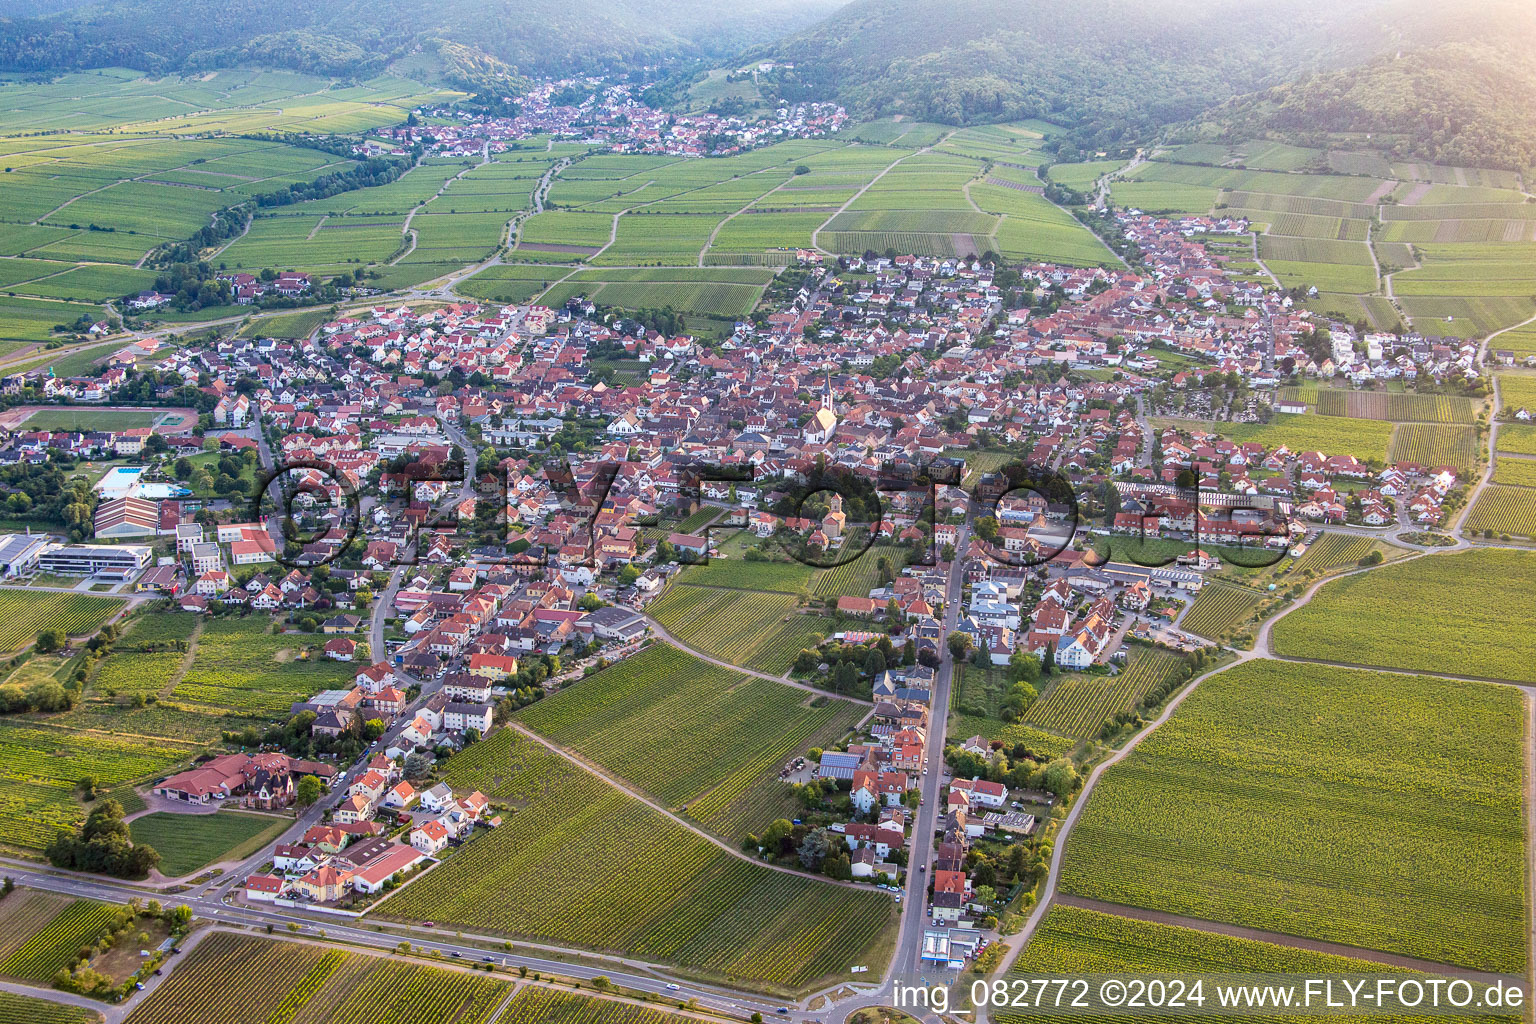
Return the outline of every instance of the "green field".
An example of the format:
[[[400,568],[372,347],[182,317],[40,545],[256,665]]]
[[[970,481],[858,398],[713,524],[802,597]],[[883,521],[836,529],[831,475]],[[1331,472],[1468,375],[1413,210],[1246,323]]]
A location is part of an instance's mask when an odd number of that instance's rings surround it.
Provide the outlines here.
[[[252,853],[279,835],[292,824],[291,820],[272,816],[224,811],[207,815],[160,812],[137,818],[130,824],[134,843],[146,843],[160,852],[162,858],[158,870],[167,877],[173,878],[186,875],[217,861],[239,859]]]
[[[1114,676],[1076,675],[1066,676],[1049,688],[1027,711],[1024,722],[1073,738],[1088,738],[1097,734],[1105,721],[1114,714],[1132,709],[1151,690],[1174,677],[1183,668],[1184,658],[1174,652],[1133,646],[1128,663]]]
[[[784,674],[802,649],[816,647],[817,639],[830,632],[831,622],[814,615],[799,614],[794,594],[697,585],[682,581],[672,584],[665,594],[651,605],[650,614],[670,633],[687,645],[725,661],[772,674]],[[740,563],[753,570],[770,563]]]
[[[1276,414],[1268,424],[1235,423],[1155,418],[1151,421],[1155,429],[1170,424],[1181,430],[1202,429],[1217,433],[1238,443],[1257,442],[1269,449],[1283,446],[1294,452],[1319,451],[1326,455],[1353,455],[1360,459],[1384,460],[1392,433],[1391,423],[1307,414]]]
[[[89,945],[113,920],[118,908],[90,900],[80,899],[69,902],[44,922],[38,921],[0,965],[0,975],[26,981],[42,983],[50,982],[57,972],[73,964],[82,945]]]
[[[1209,677],[1131,757],[1108,770],[1068,842],[1061,886],[1076,895],[1494,971],[1522,973],[1526,963],[1520,694],[1510,688],[1257,660]]]
[[[1180,622],[1180,628],[1210,639],[1225,640],[1233,630],[1248,623],[1264,599],[1259,591],[1208,582]]]
[[[596,304],[631,309],[672,307],[676,311],[732,319],[745,318],[756,305],[774,272],[768,269],[717,267],[646,270],[580,271],[551,289],[540,301],[556,308],[575,296],[585,296]]]
[[[354,666],[320,657],[315,636],[270,634],[271,622],[264,614],[211,621],[200,636],[192,663],[172,693],[174,699],[208,707],[215,715],[222,710],[276,718],[286,714],[291,704],[321,690],[348,684],[356,671]],[[306,657],[301,656],[306,645],[314,645],[318,649]]]
[[[92,635],[109,619],[125,606],[121,599],[76,594],[31,590],[0,589],[0,651],[15,651],[32,642],[39,630],[59,627],[71,638]]]
[[[661,802],[734,841],[780,817],[795,816],[789,786],[778,779],[778,769],[787,759],[813,746],[827,747],[860,718],[858,706],[844,701],[828,701],[801,690],[722,670],[665,644],[658,644],[527,708],[518,716],[524,724],[637,786]],[[667,741],[659,744],[642,739],[664,735]]]
[[[1373,549],[1375,542],[1370,538],[1341,533],[1323,533],[1307,547],[1306,551],[1292,563],[1294,573],[1320,575],[1341,567],[1354,566]]]
[[[1366,419],[1447,424],[1451,423],[1470,424],[1475,420],[1471,399],[1453,396],[1376,391],[1364,391],[1325,388],[1317,390],[1316,413],[1326,416],[1342,416]]]
[[[161,411],[152,409],[138,410],[97,409],[86,407],[59,407],[40,409],[30,414],[24,422],[25,429],[32,430],[89,431],[118,431],[152,426],[162,415]]]
[[[8,992],[0,992],[0,1024],[92,1024],[101,1018],[96,1012],[85,1008]]]
[[[476,974],[308,943],[290,943],[219,931],[205,937],[176,967],[156,990],[134,1006],[127,1020],[135,1024],[256,1024],[263,1021],[303,1021],[307,1024],[348,1024],[365,1020],[373,1024],[489,1024],[512,986],[505,977]]]
[[[518,805],[502,824],[376,907],[372,915],[551,941],[675,963],[694,972],[730,983],[796,989],[828,977],[846,977],[851,964],[878,964],[895,918],[893,903],[882,893],[843,888],[750,864],[725,852],[512,730],[502,730],[451,759],[448,782],[457,790],[478,789],[494,800]]]
[[[1486,445],[1479,438],[1476,428],[1470,425],[1446,425],[1423,423],[1400,423],[1393,430],[1388,455],[1388,462],[1414,462],[1429,468],[1450,466],[1458,470],[1464,478],[1485,461]]]
[[[1271,632],[1275,651],[1283,655],[1536,683],[1536,666],[1522,645],[1508,643],[1509,613],[1530,589],[1532,572],[1530,556],[1519,552],[1482,550],[1446,555],[1431,555],[1328,583],[1306,604],[1278,621]]]
[[[1267,975],[1286,975],[1288,980],[1317,977],[1375,977],[1388,971],[1380,963],[1108,914],[1066,905],[1053,907],[1014,966],[1010,979],[1095,976],[1150,979],[1177,976],[1185,979]],[[1092,1001],[1097,989],[1092,987],[1085,1007],[1067,1013],[1033,1012],[1027,1015],[1003,1012],[996,1017],[1006,1024],[1020,1024],[1024,1021],[1078,1021],[1119,1024],[1135,1018]],[[1295,1019],[1293,1013],[1244,1012],[1241,1019],[1258,1024],[1272,1024]],[[1383,1024],[1404,1024],[1431,1018],[1373,1011],[1371,1018]],[[1315,1010],[1307,1015],[1310,1020],[1342,1021],[1350,1019],[1350,1013],[1324,1014]],[[1209,986],[1202,990],[1208,1008],[1219,999]],[[1176,1014],[1176,1019],[1220,1020],[1216,1014],[1196,1017]],[[1487,1017],[1479,1019],[1514,1024],[1518,1017]],[[1397,971],[1403,977],[1415,976],[1413,972]]]
[[[1491,484],[1484,489],[1471,509],[1463,525],[1466,530],[1474,532],[1490,531],[1494,534],[1536,538],[1536,488],[1528,486],[1504,486],[1500,484]],[[1512,460],[1500,461],[1496,476],[1503,473]]]

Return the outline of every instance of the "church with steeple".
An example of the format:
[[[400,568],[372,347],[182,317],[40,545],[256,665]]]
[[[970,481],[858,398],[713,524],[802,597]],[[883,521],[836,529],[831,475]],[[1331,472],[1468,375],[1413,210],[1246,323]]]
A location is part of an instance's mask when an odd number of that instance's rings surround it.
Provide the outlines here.
[[[830,372],[825,377],[824,390],[820,405],[812,416],[806,423],[803,430],[804,439],[809,444],[825,444],[830,441],[836,429],[838,422],[831,393]]]

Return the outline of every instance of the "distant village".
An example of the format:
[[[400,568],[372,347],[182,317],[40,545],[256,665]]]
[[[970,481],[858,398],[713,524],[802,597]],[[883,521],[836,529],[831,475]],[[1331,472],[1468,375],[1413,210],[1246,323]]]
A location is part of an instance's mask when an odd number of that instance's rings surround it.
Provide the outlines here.
[[[654,109],[638,98],[642,88],[625,84],[612,85],[598,79],[569,79],[544,83],[516,98],[516,116],[496,116],[445,107],[419,111],[428,122],[377,130],[358,147],[361,153],[402,155],[419,143],[429,155],[478,157],[486,153],[501,153],[534,135],[608,148],[613,153],[664,155],[682,157],[726,156],[788,139],[822,138],[834,135],[850,122],[846,110],[833,102],[784,103],[762,117],[701,112],[678,114]]]

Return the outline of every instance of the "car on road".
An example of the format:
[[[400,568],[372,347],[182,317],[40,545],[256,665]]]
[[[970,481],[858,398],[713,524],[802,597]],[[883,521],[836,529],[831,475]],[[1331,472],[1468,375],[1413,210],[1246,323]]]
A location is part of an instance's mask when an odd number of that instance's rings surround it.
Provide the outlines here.
[[[455,950],[450,953],[451,957],[456,958],[462,958],[462,953]]]
[[[666,985],[666,989],[670,991],[675,991],[680,990],[681,985],[674,983],[670,983]]]

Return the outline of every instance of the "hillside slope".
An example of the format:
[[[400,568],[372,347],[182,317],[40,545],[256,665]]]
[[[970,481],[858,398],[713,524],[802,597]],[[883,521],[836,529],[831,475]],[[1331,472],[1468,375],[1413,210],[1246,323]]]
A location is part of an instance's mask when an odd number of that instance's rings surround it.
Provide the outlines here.
[[[255,59],[308,71],[335,73],[350,67],[367,72],[435,37],[471,45],[528,74],[588,73],[684,58],[720,57],[798,29],[836,9],[843,0],[756,0],[750,5],[719,4],[702,0],[401,0],[387,5],[355,0],[319,4],[306,0],[228,0],[214,5],[192,0],[113,0],[72,7],[65,3],[45,9],[45,0],[0,0],[0,49],[0,69],[30,72],[120,65],[155,72]]]

